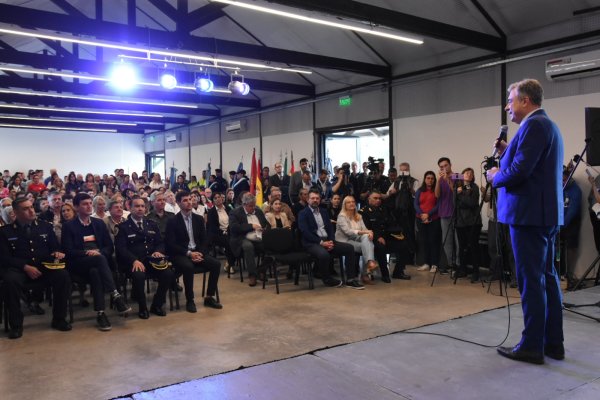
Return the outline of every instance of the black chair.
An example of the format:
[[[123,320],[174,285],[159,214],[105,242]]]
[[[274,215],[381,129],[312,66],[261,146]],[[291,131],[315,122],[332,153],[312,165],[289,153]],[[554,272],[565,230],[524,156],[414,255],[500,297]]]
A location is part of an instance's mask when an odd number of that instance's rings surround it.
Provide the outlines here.
[[[279,294],[278,264],[285,265],[296,266],[295,275],[295,285],[297,285],[300,273],[301,265],[313,262],[310,254],[295,249],[295,241],[294,236],[291,230],[284,228],[275,228],[263,232],[263,244],[265,252],[264,256],[273,258],[273,262],[270,266],[275,280],[276,289],[276,293]],[[308,276],[309,290],[314,288],[312,273],[312,268],[306,268]],[[263,283],[263,289],[265,289],[266,283],[266,279]]]

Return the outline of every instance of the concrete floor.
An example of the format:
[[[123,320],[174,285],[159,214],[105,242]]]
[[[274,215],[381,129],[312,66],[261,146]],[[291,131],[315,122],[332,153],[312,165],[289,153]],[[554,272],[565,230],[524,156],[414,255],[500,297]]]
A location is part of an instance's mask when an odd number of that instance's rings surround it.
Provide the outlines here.
[[[299,287],[289,283],[282,285],[280,295],[275,294],[274,285],[251,288],[235,279],[222,276],[219,287],[224,310],[205,309],[197,299],[199,313],[190,314],[182,310],[170,313],[164,318],[153,316],[148,320],[138,320],[136,313],[126,319],[108,313],[114,329],[110,332],[99,332],[95,326],[95,316],[92,311],[76,307],[74,330],[67,333],[53,331],[49,328],[50,316],[26,316],[24,336],[18,340],[0,339],[0,386],[3,400],[31,398],[36,399],[105,399],[131,396],[136,393],[269,362],[296,357],[283,363],[320,357],[321,349],[356,342],[355,346],[362,346],[365,340],[412,328],[428,325],[504,306],[507,300],[496,295],[499,287],[494,286],[490,294],[480,285],[460,279],[456,287],[448,277],[439,277],[434,286],[430,287],[431,274],[409,267],[408,271],[414,278],[410,281],[395,281],[391,284],[378,283],[361,292],[346,288],[325,288],[317,281],[315,290],[308,291],[304,276]],[[421,358],[415,355],[413,373],[444,378],[448,366],[434,362],[425,368],[418,364]],[[422,337],[424,341],[407,347],[406,353],[419,349],[452,348],[452,341]],[[388,389],[375,388],[375,392],[361,398],[385,398]],[[315,367],[327,382],[327,374],[335,374],[325,364]],[[374,362],[386,354],[387,344],[376,353],[369,350]],[[492,337],[491,343],[499,342],[504,335],[502,326]],[[349,395],[353,393],[354,376],[347,374]],[[339,398],[343,393],[333,386],[330,398]],[[251,380],[257,389],[267,384],[268,379],[257,381]],[[294,380],[296,373],[285,374],[279,379]],[[241,385],[228,398],[236,398],[243,389]],[[509,293],[512,301],[518,301],[518,294],[514,290]],[[513,330],[516,334],[521,330],[520,321],[516,321]],[[297,385],[291,385],[291,392],[304,393]],[[477,326],[471,333],[476,341],[479,337]],[[257,368],[278,368],[276,364],[267,364]],[[306,376],[298,383],[309,384],[310,376]],[[228,379],[231,373],[209,379]],[[142,392],[134,398],[153,398]],[[200,293],[201,280],[197,278],[196,285]],[[355,374],[354,366],[346,366],[348,370]],[[361,376],[368,375],[368,371],[359,371]],[[188,398],[206,398],[199,394]],[[329,351],[342,351],[343,346]],[[393,377],[394,368],[387,371]],[[273,399],[285,396],[265,396]],[[390,340],[386,337],[374,340]]]

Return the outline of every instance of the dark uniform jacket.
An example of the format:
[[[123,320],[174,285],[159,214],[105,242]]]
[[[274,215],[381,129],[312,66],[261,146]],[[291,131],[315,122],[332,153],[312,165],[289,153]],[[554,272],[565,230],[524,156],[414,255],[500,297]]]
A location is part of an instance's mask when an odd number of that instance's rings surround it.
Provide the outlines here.
[[[42,262],[53,261],[52,253],[59,250],[60,246],[53,229],[52,225],[44,221],[36,220],[31,225],[31,233],[29,239],[25,233],[25,228],[20,226],[17,222],[0,228],[0,267],[6,269],[13,269],[22,271],[26,264],[38,267],[40,267]]]
[[[138,260],[142,262],[146,262],[148,257],[155,252],[165,253],[164,243],[157,223],[144,217],[142,224],[143,229],[141,231],[136,222],[130,214],[127,220],[119,225],[119,231],[115,239],[115,246],[117,258],[119,265],[128,267],[133,265],[134,261]]]

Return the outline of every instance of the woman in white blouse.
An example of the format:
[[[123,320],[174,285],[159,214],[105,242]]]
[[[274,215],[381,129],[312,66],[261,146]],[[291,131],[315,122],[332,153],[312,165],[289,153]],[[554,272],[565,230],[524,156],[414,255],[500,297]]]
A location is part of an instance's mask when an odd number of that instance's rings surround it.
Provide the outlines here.
[[[337,219],[335,238],[338,241],[352,244],[356,253],[361,253],[363,260],[362,269],[363,282],[369,284],[373,284],[367,273],[377,267],[374,255],[373,232],[367,229],[364,223],[361,215],[357,211],[355,198],[350,195],[344,198],[340,212]]]

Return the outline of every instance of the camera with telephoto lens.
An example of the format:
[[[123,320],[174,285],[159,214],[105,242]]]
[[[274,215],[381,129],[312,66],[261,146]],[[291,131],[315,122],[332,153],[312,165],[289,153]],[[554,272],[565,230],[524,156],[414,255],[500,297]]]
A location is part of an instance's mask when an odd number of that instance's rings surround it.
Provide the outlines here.
[[[344,174],[345,176],[349,176],[350,174],[350,164],[349,164],[345,162],[341,165],[340,169]]]
[[[379,171],[379,164],[384,162],[384,160],[383,158],[375,159],[374,157],[370,156],[368,158],[368,164],[367,168],[368,168],[370,172],[374,172]]]

